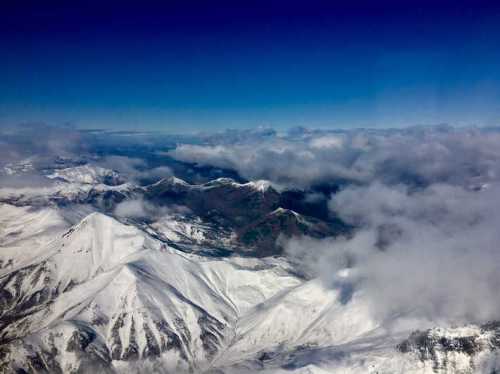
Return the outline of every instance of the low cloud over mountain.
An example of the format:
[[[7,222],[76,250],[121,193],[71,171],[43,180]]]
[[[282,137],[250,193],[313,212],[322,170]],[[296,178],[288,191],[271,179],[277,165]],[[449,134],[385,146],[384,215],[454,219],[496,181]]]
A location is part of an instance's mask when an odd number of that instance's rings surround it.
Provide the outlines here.
[[[390,184],[404,183],[409,185],[424,186],[439,182],[464,185],[498,179],[500,170],[500,133],[492,130],[473,128],[458,129],[447,126],[421,127],[399,130],[357,130],[342,132],[312,131],[308,132],[292,132],[284,136],[266,136],[259,139],[250,136],[248,140],[241,139],[232,144],[227,144],[221,140],[218,144],[182,144],[168,153],[173,157],[183,161],[237,170],[242,177],[249,179],[267,179],[281,185],[304,188],[323,183],[343,183],[368,184],[376,180]]]
[[[326,183],[338,183],[341,190],[329,200],[330,211],[355,229],[348,235],[336,238],[314,239],[303,237],[286,241],[287,253],[313,275],[322,278],[329,287],[346,287],[353,292],[362,292],[368,296],[375,313],[386,319],[396,315],[422,318],[426,320],[469,321],[485,321],[496,318],[500,303],[495,295],[500,283],[497,265],[500,259],[499,209],[500,185],[500,133],[492,129],[438,127],[418,127],[401,130],[360,130],[344,132],[301,131],[281,136],[239,139],[233,144],[185,144],[168,153],[179,160],[237,170],[244,177],[250,179],[267,179],[281,186],[306,189]]]
[[[334,239],[315,240],[308,238],[293,239],[286,243],[287,252],[315,276],[319,276],[330,287],[350,287],[355,292],[362,292],[368,297],[375,313],[384,319],[389,319],[395,315],[424,319],[428,321],[445,320],[449,322],[462,322],[467,321],[482,322],[497,318],[500,302],[496,296],[500,283],[500,275],[498,271],[500,234],[498,228],[500,217],[498,206],[499,186],[493,186],[483,191],[471,191],[458,186],[438,184],[413,192],[403,185],[391,186],[375,183],[368,186],[346,188],[331,199],[330,206],[342,219],[356,227],[351,236]]]

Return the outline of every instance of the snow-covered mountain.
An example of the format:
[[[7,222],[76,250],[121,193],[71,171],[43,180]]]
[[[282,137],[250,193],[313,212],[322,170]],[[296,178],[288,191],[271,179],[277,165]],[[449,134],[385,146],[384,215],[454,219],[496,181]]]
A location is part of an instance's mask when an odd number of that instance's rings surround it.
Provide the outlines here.
[[[144,198],[160,206],[167,204],[179,204],[186,207],[206,224],[225,238],[223,245],[228,242],[227,237],[233,238],[232,245],[240,247],[240,252],[260,256],[266,256],[281,253],[282,249],[277,243],[278,236],[282,235],[290,237],[296,235],[307,235],[318,238],[339,234],[344,232],[346,228],[336,222],[329,222],[313,217],[308,216],[287,208],[289,201],[266,181],[259,181],[244,183],[238,183],[229,178],[219,178],[204,184],[192,185],[175,177],[169,177],[144,188]]]
[[[114,171],[96,166],[84,165],[60,169],[51,169],[51,173],[38,176],[36,186],[29,183],[0,186],[0,202],[6,203],[18,206],[66,206],[72,204],[86,204],[93,205],[100,209],[109,211],[126,198],[133,196],[138,187],[132,183],[126,182]]]
[[[97,166],[92,166],[87,164],[79,166],[61,169],[56,169],[46,177],[53,179],[61,179],[69,182],[83,184],[94,184],[117,185],[122,184],[123,181],[119,174],[115,171]]]
[[[482,325],[436,326],[429,321],[416,321],[405,315],[383,318],[376,314],[364,292],[342,284],[325,284],[322,280],[308,278],[287,258],[276,244],[278,238],[306,235],[318,239],[348,234],[348,227],[328,218],[309,215],[315,205],[295,204],[290,199],[296,192],[280,192],[264,181],[239,183],[225,177],[201,184],[191,184],[173,176],[146,187],[124,182],[112,171],[85,165],[51,171],[48,184],[40,187],[0,187],[0,373],[164,372],[221,373],[283,372],[304,373],[495,373],[499,368],[500,327],[494,322]],[[342,269],[334,278],[342,279],[351,269]]]
[[[86,372],[94,370],[101,372],[253,372],[257,370],[304,372],[351,372],[430,373],[460,372],[467,373],[494,366],[498,344],[497,325],[456,329],[440,329],[419,333],[410,331],[394,333],[381,321],[375,319],[362,293],[351,295],[348,303],[342,289],[328,289],[318,280],[301,278],[284,258],[215,257],[184,253],[135,226],[125,224],[101,213],[90,213],[73,226],[69,224],[73,218],[54,208],[32,209],[2,204],[1,211],[9,216],[2,223],[2,256],[0,310],[0,366],[3,372]]]
[[[270,298],[297,286],[301,282],[284,267],[272,261],[249,261],[242,263],[237,260],[203,258],[184,254],[171,248],[134,227],[125,225],[100,213],[93,213],[47,244],[35,259],[15,264],[4,271],[0,280],[2,289],[0,337],[4,351],[4,364],[10,368],[21,367],[34,357],[46,363],[46,371],[58,370],[70,371],[83,365],[75,351],[88,349],[99,356],[93,364],[106,366],[111,369],[129,365],[130,361],[152,357],[157,358],[155,365],[174,369],[203,368],[235,337],[237,321],[252,308]]]

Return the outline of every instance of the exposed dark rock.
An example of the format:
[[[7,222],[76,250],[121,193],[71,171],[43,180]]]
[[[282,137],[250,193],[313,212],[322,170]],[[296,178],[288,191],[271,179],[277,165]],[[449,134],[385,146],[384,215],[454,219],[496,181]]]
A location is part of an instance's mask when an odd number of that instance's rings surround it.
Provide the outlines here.
[[[156,327],[161,334],[160,343],[160,348],[161,352],[165,352],[174,349],[178,351],[180,355],[180,357],[186,361],[188,360],[187,355],[180,338],[171,328],[168,323],[164,320],[154,322]]]
[[[206,353],[208,358],[212,357],[217,353],[220,348],[223,337],[222,330],[224,330],[225,326],[224,324],[211,317],[207,315],[202,315],[198,320],[198,324],[201,330],[200,338],[202,342],[202,345]]]
[[[350,228],[339,219],[329,214],[326,202],[326,198],[319,202],[309,202],[306,198],[306,193],[299,191],[287,191],[280,194],[270,186],[259,188],[254,184],[240,184],[228,178],[222,178],[200,185],[191,185],[172,176],[146,188],[144,195],[146,199],[158,204],[169,205],[173,204],[186,206],[196,215],[209,225],[217,228],[217,232],[232,230],[237,233],[236,251],[241,247],[243,255],[254,255],[260,257],[281,254],[282,250],[276,240],[281,234],[290,237],[296,235],[307,235],[318,238],[346,233]],[[297,194],[301,196],[300,203],[292,203]],[[297,212],[290,210],[285,207],[297,208]],[[306,215],[299,213],[304,211]]]
[[[131,325],[129,334],[129,338],[128,345],[125,349],[121,357],[121,359],[126,361],[135,360],[139,359],[139,348],[137,342],[137,340],[135,324],[133,317],[131,319]]]
[[[290,210],[279,208],[246,226],[237,230],[239,240],[243,245],[256,249],[256,251],[251,253],[260,256],[264,256],[282,254],[282,249],[277,241],[280,236],[289,237],[306,235],[318,239],[339,234],[346,230],[341,226],[335,227],[325,222],[312,217],[306,217]]]
[[[111,358],[114,360],[120,360],[122,355],[122,342],[120,336],[119,330],[124,326],[124,321],[125,315],[119,315],[116,319],[111,329]]]
[[[473,365],[473,358],[480,352],[486,350],[497,350],[500,346],[500,322],[491,322],[481,326],[479,333],[462,336],[453,335],[449,336],[439,330],[431,329],[424,331],[415,331],[405,340],[398,345],[398,350],[403,353],[414,353],[422,361],[432,361],[434,370],[445,369],[450,366],[450,360],[449,355],[453,353],[461,353],[470,357],[472,369]]]
[[[72,335],[68,341],[66,350],[69,352],[80,352],[85,351],[89,344],[93,342],[96,337],[95,332],[89,329],[85,330],[75,330]]]
[[[173,178],[168,178],[147,188],[145,197],[161,204],[174,204],[185,205],[200,217],[221,222],[226,222],[232,226],[239,227],[247,224],[259,218],[278,207],[280,198],[279,193],[272,188],[260,191],[249,185],[241,185],[228,178],[217,179],[202,185],[191,185],[180,182]]]
[[[142,353],[142,357],[144,358],[151,357],[156,357],[160,356],[161,352],[160,346],[159,345],[152,331],[148,325],[148,324],[144,322],[143,325],[143,329],[145,333],[146,341],[146,346],[143,351]]]

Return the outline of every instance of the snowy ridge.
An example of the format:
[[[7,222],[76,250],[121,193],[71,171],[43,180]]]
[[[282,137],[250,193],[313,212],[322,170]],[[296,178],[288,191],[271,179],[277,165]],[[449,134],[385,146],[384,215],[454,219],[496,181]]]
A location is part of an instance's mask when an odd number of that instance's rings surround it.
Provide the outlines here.
[[[168,186],[175,187],[176,187],[180,189],[188,188],[193,185],[191,185],[185,181],[179,178],[174,176],[170,176],[170,177],[163,178],[148,187]]]
[[[300,215],[296,212],[292,210],[283,208],[281,207],[279,207],[272,212],[268,214],[271,215],[284,215],[291,214],[295,216],[296,217],[300,217]]]
[[[267,191],[272,187],[270,182],[265,180],[256,180],[258,181],[253,181],[240,185],[244,187],[249,187],[254,189],[258,191],[263,193]]]
[[[176,186],[180,188],[207,189],[224,186],[230,186],[236,188],[240,188],[249,189],[264,193],[273,188],[270,182],[265,180],[252,181],[245,183],[238,183],[234,180],[230,178],[219,178],[215,179],[203,184],[190,184],[183,180],[174,176],[170,176],[172,177],[165,178],[159,181],[152,185],[153,186],[165,185]]]
[[[54,179],[49,185],[38,187],[27,187],[19,188],[4,187],[0,188],[0,202],[21,206],[45,206],[54,203],[60,203],[64,204],[71,203],[84,203],[106,193],[127,195],[132,194],[137,187],[131,183],[125,183],[118,185],[75,183],[70,183],[63,180]]]
[[[51,174],[46,176],[49,178],[54,179],[58,178],[71,183],[88,184],[113,184],[111,185],[119,184],[120,178],[118,173],[112,170],[103,168],[98,166],[92,166],[87,164],[79,166],[62,169],[57,169]]]
[[[2,275],[34,260],[48,243],[68,229],[70,225],[57,209],[49,208],[34,209],[29,207],[17,207],[12,205],[0,203],[0,275]]]

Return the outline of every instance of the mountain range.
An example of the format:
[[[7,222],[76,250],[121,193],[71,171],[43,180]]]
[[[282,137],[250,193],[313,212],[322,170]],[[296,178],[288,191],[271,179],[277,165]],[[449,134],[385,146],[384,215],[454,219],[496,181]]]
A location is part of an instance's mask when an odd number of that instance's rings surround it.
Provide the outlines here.
[[[311,373],[494,373],[499,368],[500,326],[496,321],[483,325],[431,326],[424,330],[416,330],[410,322],[399,323],[401,316],[381,320],[373,311],[363,292],[355,292],[347,283],[330,286],[298,268],[288,256],[282,243],[288,238],[306,236],[318,239],[349,236],[353,228],[339,218],[315,207],[324,203],[307,198],[308,191],[278,189],[266,181],[237,182],[226,177],[199,184],[192,184],[172,176],[148,185],[138,185],[112,170],[87,164],[47,171],[48,184],[37,188],[0,188],[0,371],[7,373],[167,372],[216,373],[274,372]],[[351,270],[343,269],[336,277],[341,280]]]

